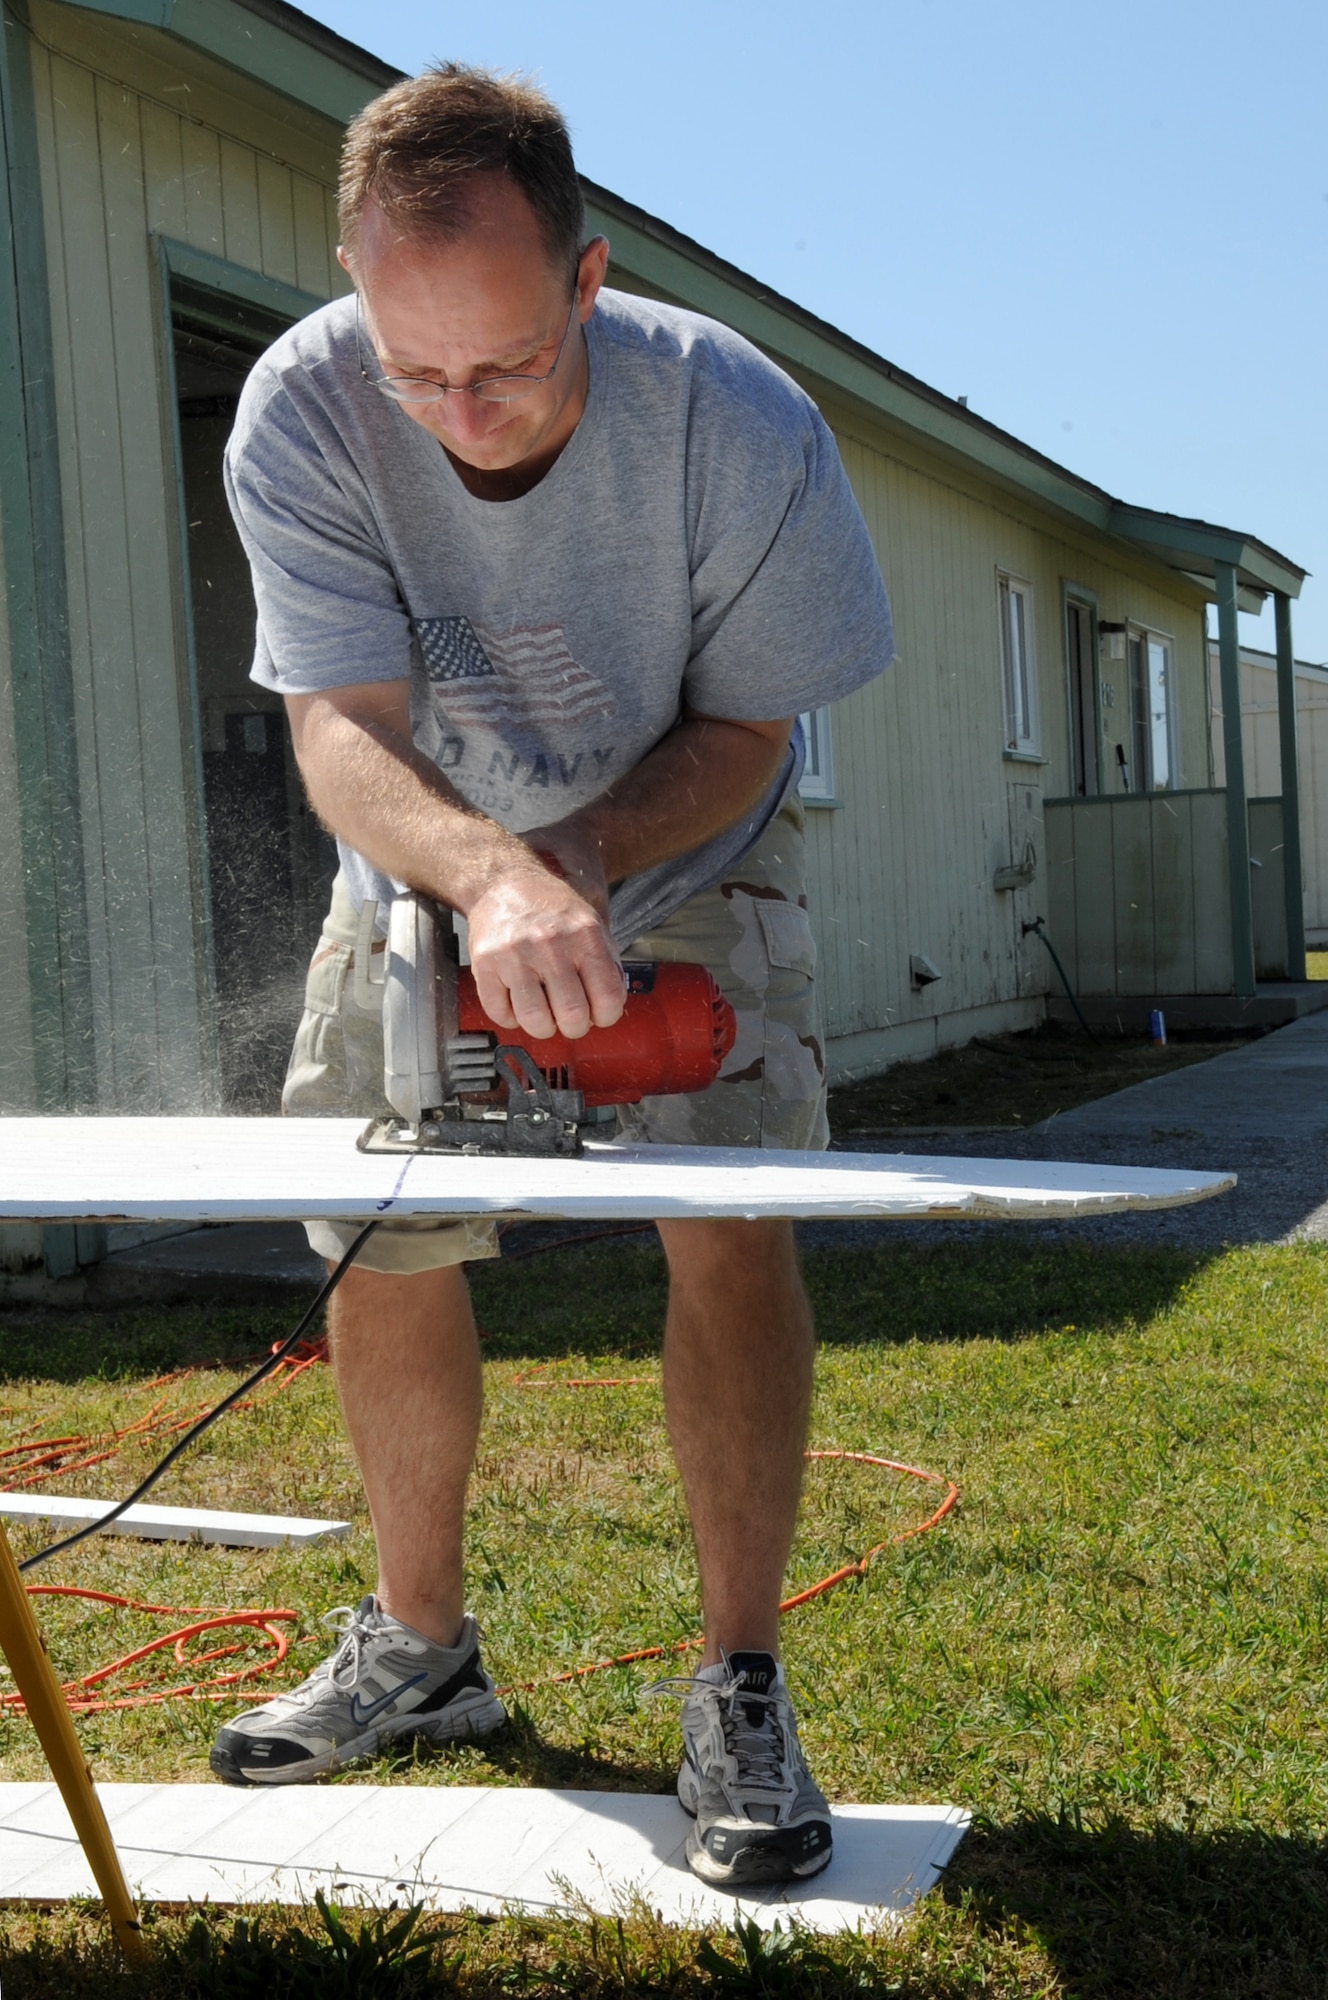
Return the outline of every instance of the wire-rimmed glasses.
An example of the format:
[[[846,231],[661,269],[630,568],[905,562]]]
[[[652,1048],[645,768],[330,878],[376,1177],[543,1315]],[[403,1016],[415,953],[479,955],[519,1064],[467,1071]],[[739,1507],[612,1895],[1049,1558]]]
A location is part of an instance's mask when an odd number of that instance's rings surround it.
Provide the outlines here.
[[[519,374],[485,377],[469,384],[452,385],[421,377],[373,375],[365,366],[360,299],[356,294],[356,323],[361,375],[365,381],[396,402],[415,405],[429,404],[450,395],[469,394],[484,402],[505,403],[525,398],[553,378],[562,360],[578,304],[578,295],[574,292],[567,320],[552,366],[541,375]]]

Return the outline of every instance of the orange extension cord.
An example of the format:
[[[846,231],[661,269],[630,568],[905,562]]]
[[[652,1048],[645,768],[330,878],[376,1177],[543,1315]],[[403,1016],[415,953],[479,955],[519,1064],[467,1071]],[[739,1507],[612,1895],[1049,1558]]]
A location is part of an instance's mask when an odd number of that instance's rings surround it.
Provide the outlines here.
[[[227,1700],[239,1685],[275,1670],[287,1658],[292,1641],[286,1627],[297,1625],[299,1613],[291,1609],[212,1610],[147,1604],[116,1595],[70,1586],[29,1584],[27,1594],[78,1598],[151,1615],[190,1620],[63,1688],[72,1713],[83,1714],[156,1705],[178,1699]],[[165,1411],[163,1397],[138,1421],[99,1439],[78,1435],[16,1443],[0,1453],[0,1462],[21,1457],[20,1477],[9,1480],[4,1490],[37,1484],[60,1473],[84,1468],[118,1455],[125,1440],[157,1436],[187,1427],[198,1412]],[[869,1453],[831,1449],[807,1451],[807,1460],[860,1463],[945,1488],[941,1503],[921,1522],[873,1545],[861,1556],[780,1603],[781,1616],[813,1600],[865,1571],[884,1550],[930,1531],[952,1511],[960,1497],[956,1484],[943,1475]],[[169,1651],[186,1673],[242,1652],[245,1640],[189,1655],[189,1644],[206,1634],[229,1628],[246,1628],[267,1638],[268,1654],[254,1664],[156,1689],[146,1680],[131,1681],[115,1694],[100,1694],[103,1684],[148,1658]],[[639,1649],[500,1690],[506,1694],[577,1681],[605,1670],[684,1653],[701,1643],[695,1637]],[[653,1386],[653,1378],[551,1378],[538,1369],[515,1379],[515,1385],[531,1389]],[[327,1359],[325,1340],[306,1343],[285,1361],[266,1393],[280,1393],[301,1373]],[[0,1696],[0,1709],[22,1711],[23,1699],[17,1692]],[[180,1370],[149,1383],[150,1390],[186,1378],[193,1370]]]

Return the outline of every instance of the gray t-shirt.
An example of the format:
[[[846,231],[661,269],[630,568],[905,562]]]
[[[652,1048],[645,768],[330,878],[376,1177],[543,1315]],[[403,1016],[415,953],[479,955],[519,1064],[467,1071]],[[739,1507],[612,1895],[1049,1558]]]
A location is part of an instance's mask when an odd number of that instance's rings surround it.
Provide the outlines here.
[[[582,420],[550,472],[525,496],[497,504],[472,497],[436,440],[363,379],[353,299],[338,300],[289,330],[252,369],[227,453],[228,496],[251,563],[259,618],[253,678],[282,695],[379,680],[410,680],[414,741],[469,803],[517,833],[566,817],[635,767],[677,723],[683,706],[729,720],[769,720],[832,703],[879,673],[894,656],[889,608],[870,541],[828,430],[808,396],[751,345],[721,324],[664,305],[604,290],[588,325],[589,387]],[[749,849],[800,776],[802,748],[799,731],[766,798],[718,837],[616,886],[610,910],[615,939],[624,947],[716,880]],[[353,901],[390,898],[392,884],[343,842],[340,857]]]

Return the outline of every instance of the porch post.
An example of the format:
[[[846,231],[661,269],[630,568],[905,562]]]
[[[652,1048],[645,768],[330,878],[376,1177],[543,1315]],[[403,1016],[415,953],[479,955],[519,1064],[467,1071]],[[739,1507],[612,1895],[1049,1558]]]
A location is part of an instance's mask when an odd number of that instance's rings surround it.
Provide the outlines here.
[[[1236,567],[1231,562],[1216,560],[1214,566],[1218,614],[1220,674],[1222,692],[1230,884],[1230,911],[1235,991],[1238,997],[1253,997],[1256,993],[1247,800],[1244,773],[1240,689]]]
[[[1302,859],[1297,738],[1297,717],[1290,598],[1285,592],[1274,592],[1283,828],[1283,855],[1287,940],[1287,978],[1302,982],[1306,977]]]

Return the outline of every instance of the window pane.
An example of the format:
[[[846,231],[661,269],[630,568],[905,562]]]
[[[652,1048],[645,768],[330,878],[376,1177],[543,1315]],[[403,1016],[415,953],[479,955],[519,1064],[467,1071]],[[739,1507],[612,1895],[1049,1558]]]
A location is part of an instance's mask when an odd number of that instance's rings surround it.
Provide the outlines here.
[[[1131,634],[1129,642],[1130,719],[1131,751],[1130,790],[1141,792],[1148,790],[1152,783],[1150,768],[1150,740],[1145,641]]]
[[[810,779],[819,778],[821,774],[821,746],[817,712],[807,712],[800,717],[806,745],[805,753],[804,776]]]
[[[998,604],[1007,750],[1031,751],[1035,748],[1036,720],[1036,693],[1032,652],[1032,593],[1028,587],[998,572]]]
[[[1147,675],[1152,784],[1157,789],[1166,789],[1171,783],[1170,723],[1169,712],[1169,649],[1163,641],[1149,637],[1147,644]]]
[[[830,798],[833,793],[833,774],[829,710],[823,709],[804,713],[800,717],[805,743],[804,770],[798,786],[801,795],[808,798]]]
[[[1017,737],[1021,743],[1026,743],[1031,735],[1031,727],[1025,623],[1025,600],[1022,592],[1012,589],[1010,593],[1012,656],[1014,672],[1015,715]]]

